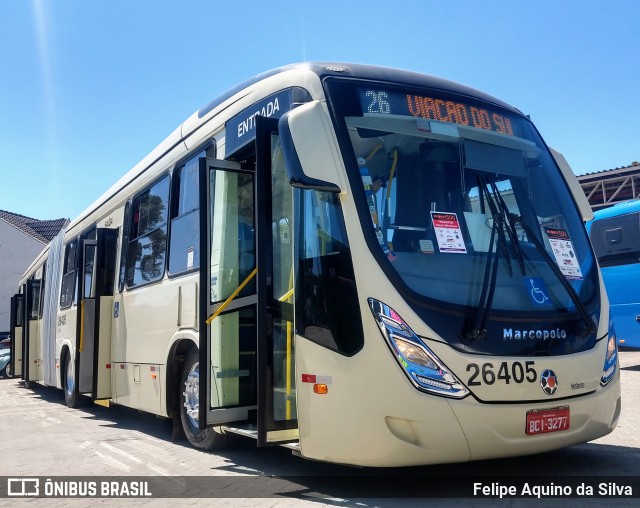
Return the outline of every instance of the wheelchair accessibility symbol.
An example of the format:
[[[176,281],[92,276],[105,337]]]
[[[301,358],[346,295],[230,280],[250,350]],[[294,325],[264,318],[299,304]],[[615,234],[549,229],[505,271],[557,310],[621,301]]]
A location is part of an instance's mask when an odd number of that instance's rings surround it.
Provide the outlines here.
[[[525,278],[525,286],[533,303],[537,305],[543,305],[549,301],[548,291],[544,283],[543,279],[539,278]]]

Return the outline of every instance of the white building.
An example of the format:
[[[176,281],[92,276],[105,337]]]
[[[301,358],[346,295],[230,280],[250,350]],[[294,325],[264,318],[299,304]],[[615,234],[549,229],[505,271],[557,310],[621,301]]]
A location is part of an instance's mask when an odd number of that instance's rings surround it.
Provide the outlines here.
[[[10,297],[17,292],[19,281],[24,272],[35,258],[49,242],[67,223],[67,219],[45,220],[44,221],[27,217],[2,210],[0,210],[0,332],[9,331],[10,325]]]

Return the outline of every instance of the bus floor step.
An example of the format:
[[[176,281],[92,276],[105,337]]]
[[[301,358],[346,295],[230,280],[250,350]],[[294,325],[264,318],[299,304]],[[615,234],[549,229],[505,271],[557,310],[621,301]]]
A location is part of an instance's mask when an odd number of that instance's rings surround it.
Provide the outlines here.
[[[258,434],[257,425],[252,423],[247,423],[245,424],[237,424],[234,426],[223,426],[224,431],[230,433],[236,434],[252,438],[258,440]],[[289,449],[290,449],[296,452],[300,451],[299,441],[292,442],[282,443],[279,445]]]

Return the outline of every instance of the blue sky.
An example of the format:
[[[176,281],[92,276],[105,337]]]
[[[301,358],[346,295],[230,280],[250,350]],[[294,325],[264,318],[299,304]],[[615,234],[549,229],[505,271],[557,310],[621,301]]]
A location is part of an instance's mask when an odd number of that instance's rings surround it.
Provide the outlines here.
[[[201,106],[240,81],[271,68],[300,61],[324,60],[377,64],[438,75],[488,92],[528,113],[549,145],[562,152],[577,174],[625,166],[640,159],[640,36],[640,2],[633,0],[383,0],[349,1],[321,0],[221,1],[201,0],[0,0],[0,208],[40,219],[76,216]]]

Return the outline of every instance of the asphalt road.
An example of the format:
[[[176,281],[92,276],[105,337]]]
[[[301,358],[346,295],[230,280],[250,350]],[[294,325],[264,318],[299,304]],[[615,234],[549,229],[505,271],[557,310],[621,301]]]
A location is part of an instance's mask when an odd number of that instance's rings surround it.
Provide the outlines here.
[[[519,493],[524,482],[532,488],[552,483],[556,489],[571,488],[574,495],[580,483],[593,487],[596,495],[568,498],[563,493],[540,500],[534,493],[506,500],[512,506],[527,506],[544,502],[546,506],[623,505],[636,506],[640,495],[640,351],[622,351],[620,355],[623,399],[622,414],[617,428],[612,434],[593,442],[554,452],[533,456],[450,465],[371,470],[309,461],[293,455],[285,448],[257,448],[252,439],[235,436],[226,449],[213,453],[204,453],[191,448],[186,442],[172,440],[170,421],[115,405],[108,409],[94,405],[72,410],[65,406],[62,392],[49,388],[25,389],[17,379],[0,379],[0,431],[2,436],[0,477],[84,481],[118,477],[133,481],[143,476],[153,478],[152,490],[166,492],[168,488],[178,497],[193,495],[193,499],[139,499],[126,501],[129,506],[302,506],[331,506],[370,507],[415,506],[422,487],[428,487],[429,497],[442,496],[437,503],[456,506],[489,506],[497,501],[479,491],[473,499],[455,499],[479,483],[495,492],[508,488],[510,479],[516,478]],[[46,506],[101,504],[122,505],[124,500],[105,499],[23,499],[0,497],[0,505],[13,506],[20,501]],[[606,490],[603,497],[597,497],[600,487]],[[2,483],[0,494],[8,492]],[[631,497],[626,487],[633,489]],[[211,498],[211,488],[217,493]]]

